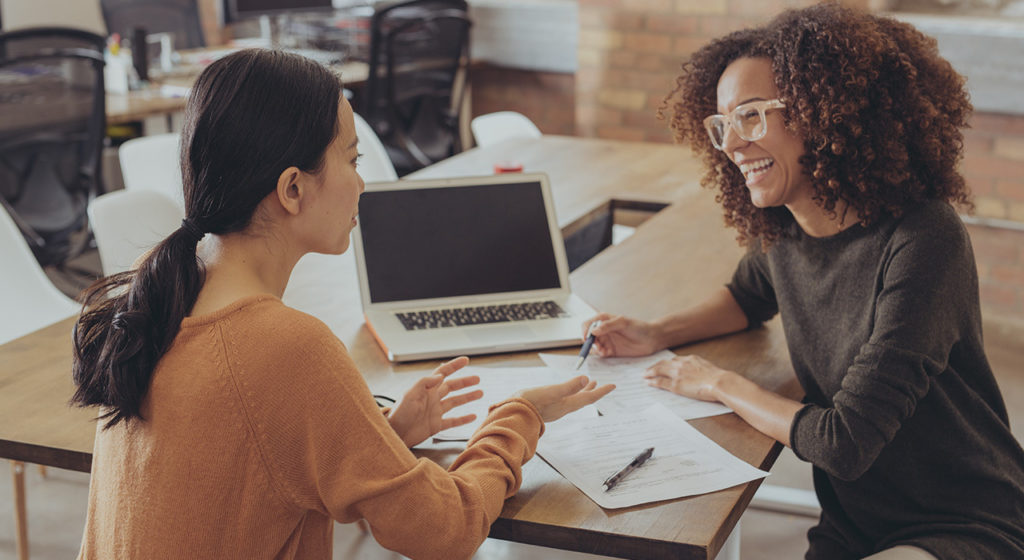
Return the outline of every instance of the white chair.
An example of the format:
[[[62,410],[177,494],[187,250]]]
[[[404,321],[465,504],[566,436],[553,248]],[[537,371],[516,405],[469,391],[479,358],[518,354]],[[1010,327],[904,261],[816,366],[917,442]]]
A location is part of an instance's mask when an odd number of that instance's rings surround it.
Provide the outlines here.
[[[123,143],[118,149],[119,160],[126,191],[151,190],[160,192],[169,197],[182,208],[184,208],[182,181],[179,159],[180,134],[176,133],[166,133],[133,138]]]
[[[477,146],[483,147],[492,145],[507,139],[516,138],[540,138],[543,134],[529,118],[517,112],[511,111],[501,111],[478,116],[471,121],[471,129]]]
[[[385,148],[370,125],[358,114],[354,114],[355,128],[358,141],[358,149],[362,156],[359,163],[358,172],[365,182],[380,182],[397,180],[398,176]]]
[[[0,344],[7,342],[78,313],[81,307],[57,289],[46,275],[4,205],[0,205],[0,261],[3,265],[0,275],[0,321]],[[28,534],[24,474],[24,463],[16,460],[11,463],[16,532],[16,547],[18,558],[28,558]]]
[[[163,193],[145,190],[134,191],[118,190],[99,196],[90,203],[88,210],[90,225],[94,234],[104,275],[110,275],[128,270],[138,258],[180,227],[181,221],[185,216],[184,210]]]

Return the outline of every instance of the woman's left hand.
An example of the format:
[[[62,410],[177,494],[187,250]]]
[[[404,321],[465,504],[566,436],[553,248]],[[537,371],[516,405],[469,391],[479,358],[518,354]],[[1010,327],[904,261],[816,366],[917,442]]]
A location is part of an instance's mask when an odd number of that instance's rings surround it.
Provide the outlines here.
[[[685,355],[662,361],[652,366],[643,374],[649,385],[670,391],[691,398],[707,401],[719,401],[714,395],[715,386],[723,376],[732,372],[718,367],[705,359],[695,355]]]
[[[450,393],[478,384],[480,380],[478,376],[470,376],[453,379],[447,379],[450,375],[467,365],[470,360],[466,357],[459,357],[443,364],[435,370],[433,374],[420,379],[413,387],[409,389],[388,416],[389,423],[406,445],[410,448],[422,442],[440,431],[472,422],[477,418],[475,414],[450,417],[443,416],[454,408],[481,398],[483,394],[481,389],[448,397]]]

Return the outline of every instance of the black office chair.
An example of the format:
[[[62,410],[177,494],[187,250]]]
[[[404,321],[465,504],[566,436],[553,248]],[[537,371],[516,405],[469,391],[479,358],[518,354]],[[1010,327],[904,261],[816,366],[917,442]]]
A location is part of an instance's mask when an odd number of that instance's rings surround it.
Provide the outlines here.
[[[175,49],[188,49],[205,47],[206,45],[196,0],[100,0],[102,13],[109,33],[117,33],[124,37],[132,37],[133,28],[142,27],[149,34],[166,32],[173,36],[173,45]]]
[[[371,20],[369,77],[362,105],[362,115],[375,131],[385,146],[400,176],[462,151],[459,136],[459,109],[461,105],[468,59],[469,30],[471,23],[467,14],[467,3],[462,0],[405,0],[377,6]]]
[[[59,28],[36,28],[0,33],[0,202],[10,214],[28,242],[41,265],[63,268],[68,260],[82,253],[90,241],[86,209],[89,200],[101,191],[101,155],[105,132],[105,102],[103,72],[104,37],[80,30]]]

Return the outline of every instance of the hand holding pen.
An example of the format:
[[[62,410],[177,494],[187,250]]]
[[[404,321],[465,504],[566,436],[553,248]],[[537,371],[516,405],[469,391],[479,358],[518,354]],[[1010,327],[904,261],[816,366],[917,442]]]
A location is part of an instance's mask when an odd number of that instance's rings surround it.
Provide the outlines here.
[[[602,323],[599,319],[591,324],[589,328],[580,352],[579,357],[573,370],[579,370],[583,364],[587,357],[595,340],[594,330]]]
[[[586,331],[586,339],[593,338],[592,347],[587,351],[601,357],[628,357],[645,356],[665,348],[664,344],[660,342],[663,337],[656,323],[648,322],[623,316],[601,313],[586,321],[583,326]]]

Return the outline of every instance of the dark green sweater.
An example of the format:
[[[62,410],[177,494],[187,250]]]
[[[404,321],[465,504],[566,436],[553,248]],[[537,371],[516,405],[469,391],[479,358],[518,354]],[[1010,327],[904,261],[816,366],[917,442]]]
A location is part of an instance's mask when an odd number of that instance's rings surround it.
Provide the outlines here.
[[[793,365],[806,395],[806,405],[796,414],[790,435],[794,453],[813,464],[816,491],[823,509],[820,524],[809,532],[808,559],[858,558],[901,543],[925,548],[940,559],[1024,559],[1024,451],[1009,430],[1006,408],[983,350],[976,266],[967,232],[949,204],[931,201],[899,218],[886,218],[867,228],[856,225],[832,237],[812,238],[795,225],[766,254],[757,249],[744,257],[728,287],[754,327],[780,312]]]

